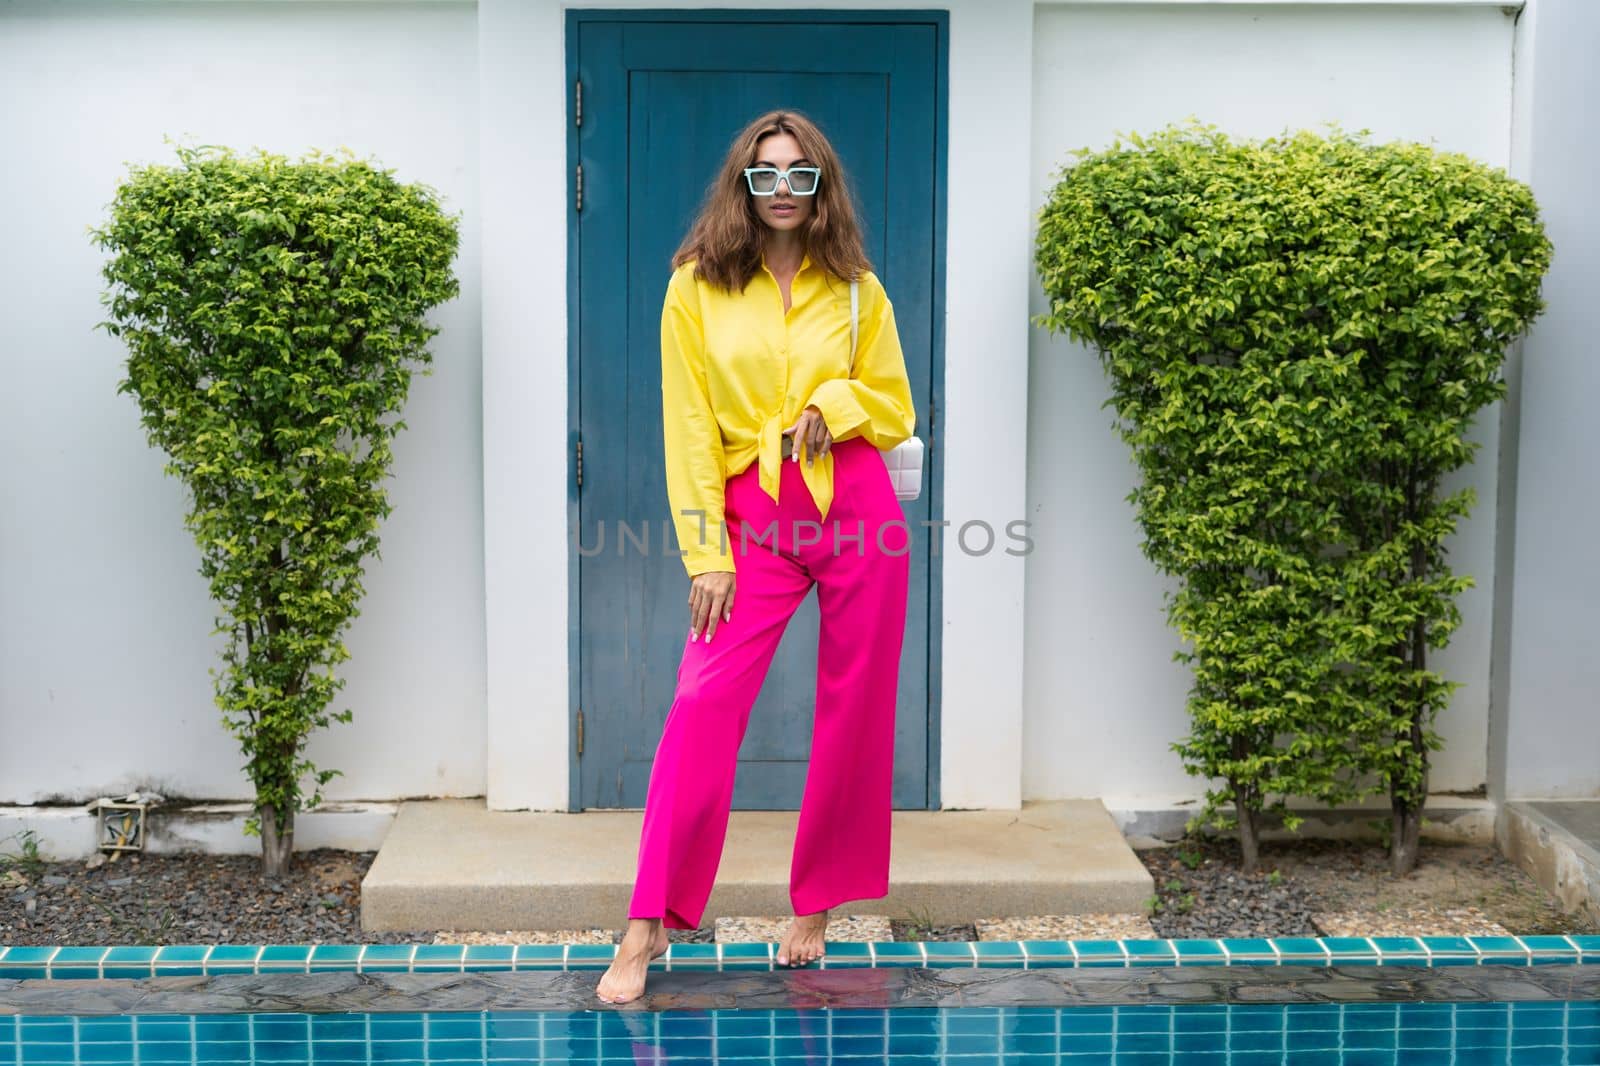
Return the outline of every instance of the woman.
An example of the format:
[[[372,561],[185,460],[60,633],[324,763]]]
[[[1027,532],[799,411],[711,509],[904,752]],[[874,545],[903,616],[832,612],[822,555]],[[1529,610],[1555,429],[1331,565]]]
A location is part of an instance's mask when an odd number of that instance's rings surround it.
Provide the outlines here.
[[[738,753],[750,712],[786,624],[814,582],[820,609],[817,698],[812,747],[790,875],[795,918],[778,949],[779,965],[802,965],[822,955],[828,910],[844,901],[883,897],[888,890],[895,701],[909,581],[909,536],[881,454],[912,435],[916,416],[890,302],[867,261],[845,177],[833,147],[811,121],[794,111],[774,111],[755,120],[737,136],[673,265],[663,307],[661,335],[664,438],[668,493],[690,583],[689,632],[649,783],[627,931],[596,991],[608,1003],[642,996],[649,961],[668,949],[667,928],[696,928],[713,885],[727,829]],[[852,365],[850,280],[859,282],[858,332]]]

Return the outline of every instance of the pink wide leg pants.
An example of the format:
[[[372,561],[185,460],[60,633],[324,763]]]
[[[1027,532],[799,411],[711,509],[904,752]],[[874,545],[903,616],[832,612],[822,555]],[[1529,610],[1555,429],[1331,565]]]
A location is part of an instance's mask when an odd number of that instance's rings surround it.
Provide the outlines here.
[[[795,463],[785,459],[777,504],[760,488],[756,463],[725,483],[725,518],[737,576],[731,619],[720,621],[712,641],[686,639],[676,689],[652,765],[638,853],[638,873],[628,917],[662,919],[665,928],[697,928],[713,886],[726,835],[739,750],[751,711],[787,623],[814,582],[818,587],[820,623],[813,739],[790,871],[790,899],[796,914],[815,913],[849,900],[880,898],[888,894],[896,692],[906,616],[909,575],[909,531],[881,456],[868,440],[854,438],[833,444],[835,495],[823,522]]]

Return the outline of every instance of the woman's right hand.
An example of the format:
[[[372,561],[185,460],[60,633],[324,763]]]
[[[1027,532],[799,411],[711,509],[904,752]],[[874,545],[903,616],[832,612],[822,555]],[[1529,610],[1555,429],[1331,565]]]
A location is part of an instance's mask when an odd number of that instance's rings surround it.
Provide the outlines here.
[[[726,571],[715,571],[696,575],[692,578],[689,602],[691,617],[691,640],[697,640],[700,633],[704,632],[707,643],[712,639],[719,621],[730,620],[735,590],[735,573]]]

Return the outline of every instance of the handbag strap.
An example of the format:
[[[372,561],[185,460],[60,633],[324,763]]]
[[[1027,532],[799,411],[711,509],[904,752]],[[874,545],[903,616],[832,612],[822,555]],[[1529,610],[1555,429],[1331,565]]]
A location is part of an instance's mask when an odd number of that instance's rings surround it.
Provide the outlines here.
[[[854,368],[857,345],[858,323],[859,281],[852,281],[850,285],[851,305],[851,357],[850,366],[851,376],[854,377]]]

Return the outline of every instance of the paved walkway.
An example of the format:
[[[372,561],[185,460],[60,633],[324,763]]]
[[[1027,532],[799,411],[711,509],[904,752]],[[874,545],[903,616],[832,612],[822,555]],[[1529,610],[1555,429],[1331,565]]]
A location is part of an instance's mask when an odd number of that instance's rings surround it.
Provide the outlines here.
[[[403,804],[361,887],[363,930],[444,929],[471,931],[536,930],[608,930],[623,925],[631,894],[642,813],[638,810],[559,813],[489,811],[480,800],[424,800]],[[1098,800],[1032,802],[1015,811],[895,811],[889,896],[838,907],[832,917],[886,915],[936,925],[1015,917],[1141,913],[1154,888],[1153,880]],[[702,918],[702,929],[721,919],[789,914],[787,879],[797,811],[733,811],[715,888]]]

